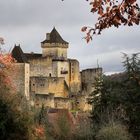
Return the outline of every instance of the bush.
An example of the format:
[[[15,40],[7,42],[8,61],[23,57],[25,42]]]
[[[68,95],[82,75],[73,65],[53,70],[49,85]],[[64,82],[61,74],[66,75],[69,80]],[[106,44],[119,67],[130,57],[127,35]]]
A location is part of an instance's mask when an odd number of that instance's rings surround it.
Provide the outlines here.
[[[61,140],[68,140],[70,138],[71,132],[70,120],[68,118],[67,114],[63,112],[64,113],[60,113],[58,117],[57,123],[58,129],[58,139]]]
[[[30,112],[26,111],[26,112],[20,110],[20,108],[16,99],[21,100],[15,96],[14,95],[15,99],[7,92],[6,94],[5,92],[5,99],[4,97],[0,97],[0,139],[3,140],[11,140],[15,139],[20,140],[28,140],[29,138],[29,130],[30,122],[28,114]],[[12,97],[10,101],[10,99],[8,100],[7,101],[6,96],[8,96]],[[6,89],[5,90],[6,92]]]
[[[83,117],[77,120],[77,125],[75,126],[74,137],[76,140],[92,140],[93,138],[93,132],[91,124],[91,121],[89,117],[87,117],[81,116]]]
[[[101,128],[98,132],[96,136],[96,139],[99,140],[130,140],[131,138],[131,137],[127,130],[125,126],[119,123],[110,123],[106,125],[101,127]]]
[[[28,106],[25,110],[26,105],[23,103],[24,102],[27,100],[21,96],[21,95],[17,93],[12,84],[12,82],[9,76],[8,75],[9,69],[13,69],[12,68],[13,59],[10,54],[5,54],[1,52],[0,53],[0,140],[32,140],[32,125],[30,117],[31,118],[32,118]],[[21,102],[22,103],[25,105],[22,106]]]

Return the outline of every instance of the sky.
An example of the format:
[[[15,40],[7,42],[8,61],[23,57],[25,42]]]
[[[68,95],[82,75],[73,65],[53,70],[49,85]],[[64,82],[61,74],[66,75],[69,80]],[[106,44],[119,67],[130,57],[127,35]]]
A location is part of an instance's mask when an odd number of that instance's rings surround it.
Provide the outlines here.
[[[123,62],[123,53],[131,54],[133,53],[140,52],[140,26],[127,27],[115,28],[111,28],[103,31],[101,35],[93,36],[93,41],[87,44],[83,38],[85,34],[81,32],[81,28],[86,25],[87,26],[93,26],[96,22],[96,15],[93,15],[90,11],[90,7],[89,3],[85,0],[66,0],[62,2],[61,0],[0,0],[0,37],[3,37],[5,40],[5,44],[3,47],[4,49],[9,51],[13,48],[15,44],[19,44],[24,52],[34,52],[41,53],[41,48],[40,42],[44,40],[47,32],[51,32],[54,26],[65,41],[69,42],[68,57],[71,58],[76,58],[80,63],[80,69],[94,68],[97,67],[97,61],[105,73],[119,72],[124,70],[122,62]]]

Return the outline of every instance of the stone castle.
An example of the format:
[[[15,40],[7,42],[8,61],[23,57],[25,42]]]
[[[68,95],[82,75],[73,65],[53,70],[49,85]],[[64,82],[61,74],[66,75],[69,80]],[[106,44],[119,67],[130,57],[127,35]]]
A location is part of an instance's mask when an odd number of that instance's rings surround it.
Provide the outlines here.
[[[42,106],[42,104],[47,107],[51,108],[66,109],[73,110],[77,109],[83,111],[87,111],[91,110],[91,106],[87,102],[88,95],[94,90],[93,84],[95,81],[95,77],[100,73],[102,73],[102,68],[97,68],[87,69],[80,72],[78,59],[71,59],[67,58],[67,50],[70,44],[62,38],[55,28],[50,32],[46,34],[46,39],[41,42],[42,54],[36,53],[24,53],[20,46],[15,45],[12,51],[12,56],[16,59],[16,64],[14,64],[14,70],[17,76],[13,76],[13,80],[16,87],[17,91],[23,95],[30,101],[31,105],[36,106]]]

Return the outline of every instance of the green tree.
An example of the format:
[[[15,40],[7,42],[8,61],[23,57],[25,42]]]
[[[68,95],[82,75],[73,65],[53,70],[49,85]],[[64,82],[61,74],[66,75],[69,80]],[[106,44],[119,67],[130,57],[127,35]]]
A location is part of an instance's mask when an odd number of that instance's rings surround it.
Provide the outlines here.
[[[8,70],[11,69],[11,64],[13,63],[13,59],[10,54],[5,54],[1,49],[0,51],[0,139],[3,140],[11,140],[15,139],[20,140],[31,140],[31,135],[30,130],[32,130],[31,123],[31,119],[29,119],[30,115],[29,111],[29,107],[28,110],[26,107],[21,105],[25,100],[21,95],[17,93],[15,89],[13,87],[11,79],[8,76]],[[26,108],[26,110],[24,109]]]
[[[140,124],[140,119],[139,121],[140,115],[140,105],[139,107],[140,101],[140,61],[138,55],[139,54],[133,54],[132,57],[128,57],[126,54],[124,58],[124,63],[125,71],[124,73],[111,76],[108,77],[104,76],[99,76],[95,83],[95,89],[91,94],[91,100],[89,101],[93,106],[92,116],[93,124],[95,131],[96,133],[102,125],[104,123],[108,123],[110,119],[110,116],[124,124],[129,127],[129,130],[137,140],[139,140],[140,136],[140,128],[139,130]]]
[[[0,92],[0,139],[3,140],[11,140],[16,139],[23,140],[27,140],[31,138],[30,136],[30,132],[31,128],[29,128],[31,123],[29,117],[29,111],[27,110],[22,110],[22,108],[20,105],[21,101],[22,103],[22,98],[16,94],[12,93],[9,88],[9,86],[7,89],[6,85],[2,84],[4,85],[1,84],[1,88],[2,90]]]
[[[97,124],[99,124],[103,121],[106,122],[110,121],[108,119],[108,114],[112,114],[113,112],[113,116],[117,118],[118,115],[114,116],[116,111],[122,112],[123,108],[123,104],[122,104],[125,97],[124,93],[125,89],[123,87],[123,83],[121,83],[119,79],[115,80],[103,75],[99,75],[96,79],[94,86],[95,86],[95,90],[90,94],[91,98],[90,97],[89,103],[93,105],[92,117],[93,121]],[[123,114],[119,114],[122,116],[123,118]]]
[[[140,107],[140,63],[139,54],[137,53],[138,54],[134,54],[130,57],[129,58],[126,54],[124,57],[125,57],[124,66],[126,68],[126,72],[128,76],[127,78],[126,85],[127,88],[126,93],[127,93],[125,104],[126,109],[126,113],[129,119],[128,122],[129,128],[130,130],[137,139],[137,140],[140,139]]]

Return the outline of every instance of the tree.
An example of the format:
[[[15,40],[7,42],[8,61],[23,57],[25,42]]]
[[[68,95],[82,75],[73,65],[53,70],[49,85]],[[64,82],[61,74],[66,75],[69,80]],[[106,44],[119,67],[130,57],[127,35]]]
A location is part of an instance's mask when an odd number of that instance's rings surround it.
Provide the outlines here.
[[[94,15],[95,12],[98,16],[98,18],[96,24],[95,23],[94,27],[90,27],[86,26],[82,27],[81,31],[86,32],[86,36],[85,38],[88,43],[91,39],[92,41],[92,36],[95,34],[101,34],[102,30],[109,28],[113,26],[117,27],[117,28],[123,25],[133,26],[134,24],[139,25],[140,19],[140,9],[138,3],[139,0],[85,0],[88,1],[91,7],[91,11]]]
[[[100,128],[101,127],[105,124],[107,124],[111,121],[110,120],[114,121],[119,120],[119,121],[123,119],[124,121],[125,117],[123,103],[123,101],[125,97],[125,90],[123,87],[122,89],[123,85],[119,79],[115,77],[115,80],[109,77],[103,75],[99,75],[96,79],[94,84],[95,88],[95,89],[90,95],[89,103],[92,104],[93,108],[92,112],[91,113],[91,118],[93,122],[93,128],[95,137],[96,135],[96,134]]]
[[[126,113],[128,117],[128,123],[130,132],[134,135],[137,140],[139,140],[140,138],[140,106],[140,62],[139,53],[135,53],[137,54],[133,54],[131,57],[127,57],[129,56],[125,54],[124,57],[125,58],[124,65],[125,69],[126,67],[126,72],[128,76],[126,83],[125,83],[127,87],[126,93],[127,93],[125,104],[126,109]]]
[[[140,19],[140,9],[138,4],[138,0],[123,0],[119,1],[113,0],[88,0],[86,1],[90,1],[91,8],[91,12],[93,13],[97,13],[98,14],[98,18],[97,22],[94,27],[83,27],[82,30],[83,32],[87,31],[87,35],[86,38],[87,42],[92,39],[92,35],[95,34],[101,34],[101,31],[107,28],[114,26],[118,28],[119,26],[124,25],[133,26],[133,24],[139,25]],[[88,30],[86,29],[88,28]]]
[[[133,54],[132,57],[127,57],[129,56],[125,54],[124,58],[124,62],[125,72],[121,74],[114,75],[109,77],[103,77],[103,80],[97,80],[95,86],[95,90],[91,94],[91,98],[90,103],[93,104],[94,110],[92,111],[92,115],[93,125],[95,129],[96,133],[100,127],[101,127],[103,123],[107,123],[111,120],[109,119],[112,118],[124,124],[129,128],[129,132],[134,136],[136,140],[139,140],[140,136],[140,128],[139,130],[140,123],[140,119],[139,121],[140,115],[140,86],[140,60],[138,56],[140,54]]]
[[[11,56],[11,54],[5,53],[4,53],[1,48],[0,53],[0,139],[3,140],[11,140],[15,139],[24,140],[32,139],[31,136],[32,138],[30,131],[32,131],[32,125],[30,117],[32,118],[29,114],[29,110],[24,110],[21,104],[23,101],[24,100],[22,96],[19,96],[21,95],[17,93],[12,84],[12,80],[8,77],[8,70],[12,68],[12,63],[13,65],[14,60]]]

